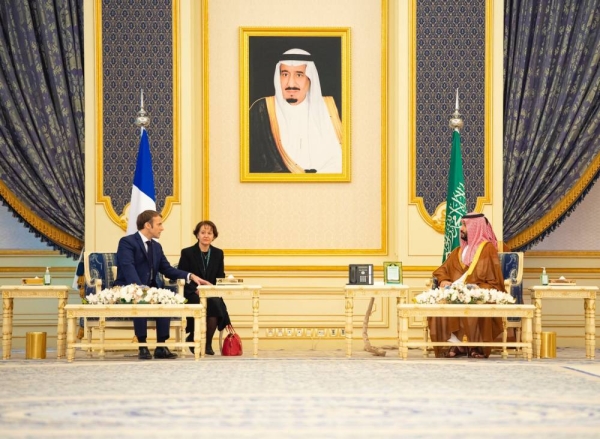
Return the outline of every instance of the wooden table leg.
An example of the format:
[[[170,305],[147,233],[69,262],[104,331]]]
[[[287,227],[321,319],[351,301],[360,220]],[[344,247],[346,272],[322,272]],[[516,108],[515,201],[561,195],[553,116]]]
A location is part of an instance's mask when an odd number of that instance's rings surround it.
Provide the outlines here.
[[[75,327],[76,317],[69,317],[67,320],[67,347],[66,351],[67,361],[71,363],[74,359],[75,353]]]
[[[595,297],[589,299],[590,326],[591,332],[590,343],[591,357],[589,358],[594,359],[595,357],[596,333],[595,314],[596,310],[595,309]]]
[[[105,358],[105,347],[104,349],[105,343],[106,321],[106,317],[99,317],[99,334],[100,346],[99,357],[103,359]]]
[[[347,358],[351,358],[352,354],[353,316],[353,303],[354,297],[353,292],[346,291],[346,302],[345,306],[346,322],[345,328],[346,348],[346,354]]]
[[[595,358],[595,298],[585,298],[584,301],[585,327],[585,338],[586,354],[586,358],[593,359]]]
[[[401,326],[399,340],[399,351],[403,360],[407,360],[408,348],[407,344],[408,342],[408,320],[409,322],[408,316],[401,316]]]
[[[399,344],[400,338],[400,320],[401,319],[397,318],[397,332],[398,342]],[[396,297],[396,311],[398,315],[398,305],[399,305],[404,302],[400,297]],[[400,352],[400,345],[398,344],[399,350]]]
[[[425,317],[425,324],[423,328],[423,338],[424,344],[422,350],[423,359],[424,358],[428,358],[429,356],[429,352],[427,347],[427,343],[429,340],[429,334],[428,319],[429,318]]]
[[[257,358],[258,356],[259,327],[258,317],[259,315],[259,294],[256,290],[253,294],[252,304],[253,314],[253,325],[252,329],[253,337],[253,358]]]
[[[533,337],[533,349],[535,349],[535,358],[540,358],[541,350],[541,343],[542,321],[542,312],[541,314],[542,306],[542,302],[541,298],[534,298],[534,303],[535,307],[534,314],[534,319],[533,326],[534,324]]]
[[[506,344],[507,342],[507,317],[503,317],[502,319],[503,329],[502,337],[502,341],[504,344],[502,347],[501,357],[504,359],[508,358],[508,353]]]
[[[57,359],[62,359],[65,355],[65,333],[66,329],[65,320],[65,310],[64,308],[67,302],[67,297],[63,298],[58,298],[58,313],[57,336]]]
[[[397,320],[398,324],[397,327],[398,347],[398,357],[401,357],[402,347],[403,347],[402,336],[402,325],[401,327],[402,320],[401,313],[397,305]]]
[[[206,315],[207,299],[205,295],[201,293],[201,303],[203,306],[201,310],[200,334],[200,357],[203,358],[205,357],[205,342],[202,341],[206,339]],[[196,328],[195,332],[198,330]]]
[[[523,349],[524,357],[529,361],[531,361],[533,348],[532,345],[532,319],[529,317],[525,317],[521,319],[523,327],[522,330],[522,340],[529,345]]]
[[[194,331],[194,357],[196,362],[200,359],[200,355],[202,342],[202,332],[200,331]],[[198,328],[201,327],[202,323],[202,316],[200,317],[195,316],[194,319],[194,328]],[[200,340],[196,340],[199,336]],[[204,323],[205,325],[205,320]]]
[[[13,305],[13,299],[4,297],[3,302],[3,360],[10,359],[11,355],[12,337],[12,327]]]

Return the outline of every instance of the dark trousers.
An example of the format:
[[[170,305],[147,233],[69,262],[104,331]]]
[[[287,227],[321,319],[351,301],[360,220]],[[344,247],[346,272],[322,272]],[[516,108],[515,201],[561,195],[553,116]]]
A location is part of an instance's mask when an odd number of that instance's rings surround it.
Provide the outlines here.
[[[162,318],[156,318],[157,342],[163,342],[169,339],[170,331],[170,317],[164,317]],[[139,342],[145,342],[147,337],[147,318],[133,318],[134,326],[134,331],[137,338]]]

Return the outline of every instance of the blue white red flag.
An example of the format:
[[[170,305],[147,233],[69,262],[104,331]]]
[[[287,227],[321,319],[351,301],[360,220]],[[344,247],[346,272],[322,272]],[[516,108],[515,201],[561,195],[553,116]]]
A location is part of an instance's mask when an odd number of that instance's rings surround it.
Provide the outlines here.
[[[141,135],[132,190],[127,231],[127,235],[132,234],[137,232],[136,220],[138,215],[145,210],[156,210],[156,199],[151,156],[147,131],[142,126]]]

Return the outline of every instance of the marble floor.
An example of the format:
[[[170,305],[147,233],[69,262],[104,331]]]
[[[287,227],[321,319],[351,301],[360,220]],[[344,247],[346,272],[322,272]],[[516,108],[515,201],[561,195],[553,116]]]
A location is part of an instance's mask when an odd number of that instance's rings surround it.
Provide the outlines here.
[[[26,360],[22,351],[13,351],[11,360],[0,361],[0,434],[1,438],[107,437],[132,438],[145,437],[302,438],[491,437],[600,438],[600,360],[586,360],[583,348],[558,348],[556,359],[542,359],[529,362],[514,357],[504,360],[495,354],[488,359],[423,359],[420,350],[410,350],[408,361],[399,360],[396,349],[381,358],[357,349],[352,359],[346,359],[344,350],[259,350],[259,358],[213,356],[197,362],[190,357],[173,360],[138,361],[134,352],[109,352],[106,359],[88,358],[80,351],[74,363],[55,359],[55,352],[49,351],[46,360]]]

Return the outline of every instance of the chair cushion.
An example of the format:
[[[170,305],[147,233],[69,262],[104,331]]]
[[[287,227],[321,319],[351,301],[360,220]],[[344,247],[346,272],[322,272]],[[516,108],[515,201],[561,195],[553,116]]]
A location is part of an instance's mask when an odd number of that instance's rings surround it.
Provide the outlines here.
[[[89,273],[91,284],[86,283],[86,296],[95,293],[95,289],[93,282],[97,279],[102,279],[102,288],[111,288],[113,285],[115,280],[112,267],[116,267],[117,263],[117,258],[116,253],[90,253],[87,260]]]
[[[516,304],[523,304],[522,285],[522,280],[517,283],[518,279],[517,278],[519,270],[519,254],[515,252],[503,252],[499,254],[500,262],[505,280],[511,280],[512,285],[511,288],[511,294],[516,300]]]

